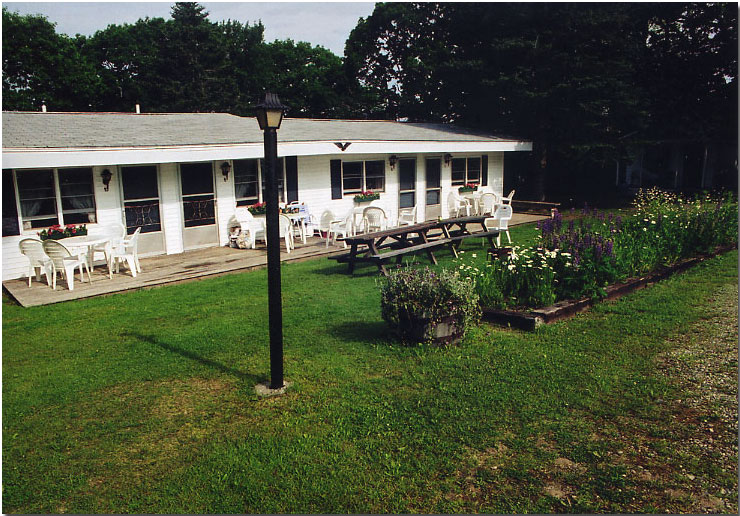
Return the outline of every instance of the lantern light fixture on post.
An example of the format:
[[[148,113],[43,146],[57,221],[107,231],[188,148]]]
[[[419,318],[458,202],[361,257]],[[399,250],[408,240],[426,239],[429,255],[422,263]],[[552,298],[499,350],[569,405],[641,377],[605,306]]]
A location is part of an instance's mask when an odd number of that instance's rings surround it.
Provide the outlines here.
[[[101,177],[104,187],[104,191],[109,191],[109,185],[112,178],[112,174],[110,170],[106,168],[101,173]]]
[[[394,168],[398,161],[398,157],[395,155],[391,155],[389,158],[389,162],[391,169],[395,169]]]
[[[270,349],[270,366],[271,374],[268,389],[262,389],[263,394],[281,394],[286,386],[283,374],[283,343],[282,320],[279,219],[278,212],[278,183],[276,170],[277,158],[277,131],[280,127],[286,106],[281,104],[276,94],[266,93],[264,101],[256,106],[256,114],[260,129],[264,131],[264,156],[266,168],[266,219],[269,329]],[[257,386],[259,392],[263,386]]]
[[[450,153],[446,153],[444,156],[444,161],[445,165],[449,165],[452,159],[452,155]]]
[[[225,183],[227,180],[228,182],[228,178],[231,167],[230,163],[228,161],[224,161],[221,165],[220,168],[224,178]]]

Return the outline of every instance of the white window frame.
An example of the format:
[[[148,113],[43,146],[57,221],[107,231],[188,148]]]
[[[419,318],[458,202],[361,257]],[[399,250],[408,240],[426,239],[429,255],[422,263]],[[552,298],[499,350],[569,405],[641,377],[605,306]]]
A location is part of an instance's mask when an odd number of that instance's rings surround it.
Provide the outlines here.
[[[383,185],[382,189],[372,189],[373,192],[378,193],[384,193],[386,189],[386,170],[385,165],[386,161],[382,159],[360,159],[356,160],[342,160],[341,175],[342,195],[351,195],[353,196],[370,189],[367,186],[367,177],[366,162],[379,162],[383,163]],[[352,189],[345,189],[344,184],[344,169],[345,163],[362,163],[361,182],[362,182],[360,190]]]
[[[64,220],[64,211],[62,205],[62,199],[59,178],[59,171],[62,170],[78,168],[87,168],[91,170],[91,182],[94,207],[93,211],[95,220],[90,222],[78,223],[79,224],[96,224],[98,219],[97,206],[97,201],[95,191],[94,167],[63,167],[61,168],[37,168],[28,170],[51,170],[53,181],[55,199],[57,224],[63,226],[66,224]],[[46,229],[51,226],[35,227],[31,227],[31,221],[36,220],[51,219],[53,215],[47,216],[37,216],[29,218],[24,218],[22,214],[20,194],[17,178],[18,173],[23,174],[24,170],[12,169],[19,226],[21,229],[21,233]],[[28,227],[26,227],[26,221],[28,221]]]
[[[257,163],[257,201],[241,205],[242,206],[248,206],[252,204],[265,202],[263,200],[263,194],[264,186],[262,165],[263,160],[259,158],[248,158],[243,161],[255,160]],[[287,189],[286,187],[287,183],[285,157],[281,157],[277,160],[282,163],[282,173],[283,189],[282,196],[279,195],[279,202],[286,203]],[[236,181],[235,174],[233,183],[234,189],[234,196],[237,207],[241,201],[250,201],[254,199],[253,197],[236,197]],[[232,160],[236,162],[241,160]]]
[[[478,155],[474,156],[470,156],[453,158],[450,164],[450,178],[452,186],[461,186],[470,183],[475,183],[480,185],[482,181],[482,155]],[[453,163],[457,160],[465,160],[465,177],[463,181],[455,180],[452,176],[452,171]],[[476,179],[471,179],[469,176],[469,159],[479,159],[478,178]]]

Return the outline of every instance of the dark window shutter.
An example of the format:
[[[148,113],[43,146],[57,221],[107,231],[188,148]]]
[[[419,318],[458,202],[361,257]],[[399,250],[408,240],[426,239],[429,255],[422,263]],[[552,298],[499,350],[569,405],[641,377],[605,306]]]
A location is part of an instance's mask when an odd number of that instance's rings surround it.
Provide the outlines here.
[[[331,160],[330,164],[331,186],[331,191],[332,199],[341,199],[342,197],[341,165],[341,160]]]
[[[20,235],[20,231],[17,211],[15,185],[13,181],[12,170],[8,169],[2,169],[2,236],[7,236]]]
[[[488,154],[483,154],[481,162],[481,186],[488,186]]]
[[[298,191],[297,168],[297,156],[288,156],[285,158],[286,176],[286,185],[287,201],[288,203],[298,201]]]

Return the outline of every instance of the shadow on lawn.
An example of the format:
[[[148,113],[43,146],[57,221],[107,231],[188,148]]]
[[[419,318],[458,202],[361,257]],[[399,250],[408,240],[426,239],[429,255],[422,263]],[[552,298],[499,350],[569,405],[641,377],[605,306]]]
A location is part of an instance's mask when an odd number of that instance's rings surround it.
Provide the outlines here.
[[[355,321],[332,326],[330,330],[330,334],[352,341],[377,344],[387,343],[390,337],[390,333],[388,327],[385,322],[363,322]]]
[[[236,377],[244,381],[256,384],[265,382],[269,380],[268,376],[250,374],[237,370],[215,361],[201,356],[189,351],[161,341],[151,336],[132,332],[126,332],[121,335],[135,338],[143,342],[146,342],[159,347],[165,350],[200,363],[203,365],[216,369],[222,372]]]

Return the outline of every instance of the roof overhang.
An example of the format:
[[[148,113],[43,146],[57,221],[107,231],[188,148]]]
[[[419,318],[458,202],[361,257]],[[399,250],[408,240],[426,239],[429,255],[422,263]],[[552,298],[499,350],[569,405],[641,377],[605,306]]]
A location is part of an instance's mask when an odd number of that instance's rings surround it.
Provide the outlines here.
[[[264,147],[262,143],[220,144],[189,146],[96,148],[3,148],[2,168],[21,169],[83,166],[108,166],[132,164],[145,164],[210,161],[217,160],[260,158],[264,156]],[[380,154],[447,153],[481,153],[511,151],[532,151],[532,142],[520,140],[500,140],[491,142],[473,141],[345,141],[279,142],[278,156],[298,156]],[[350,144],[343,152],[336,143]]]

